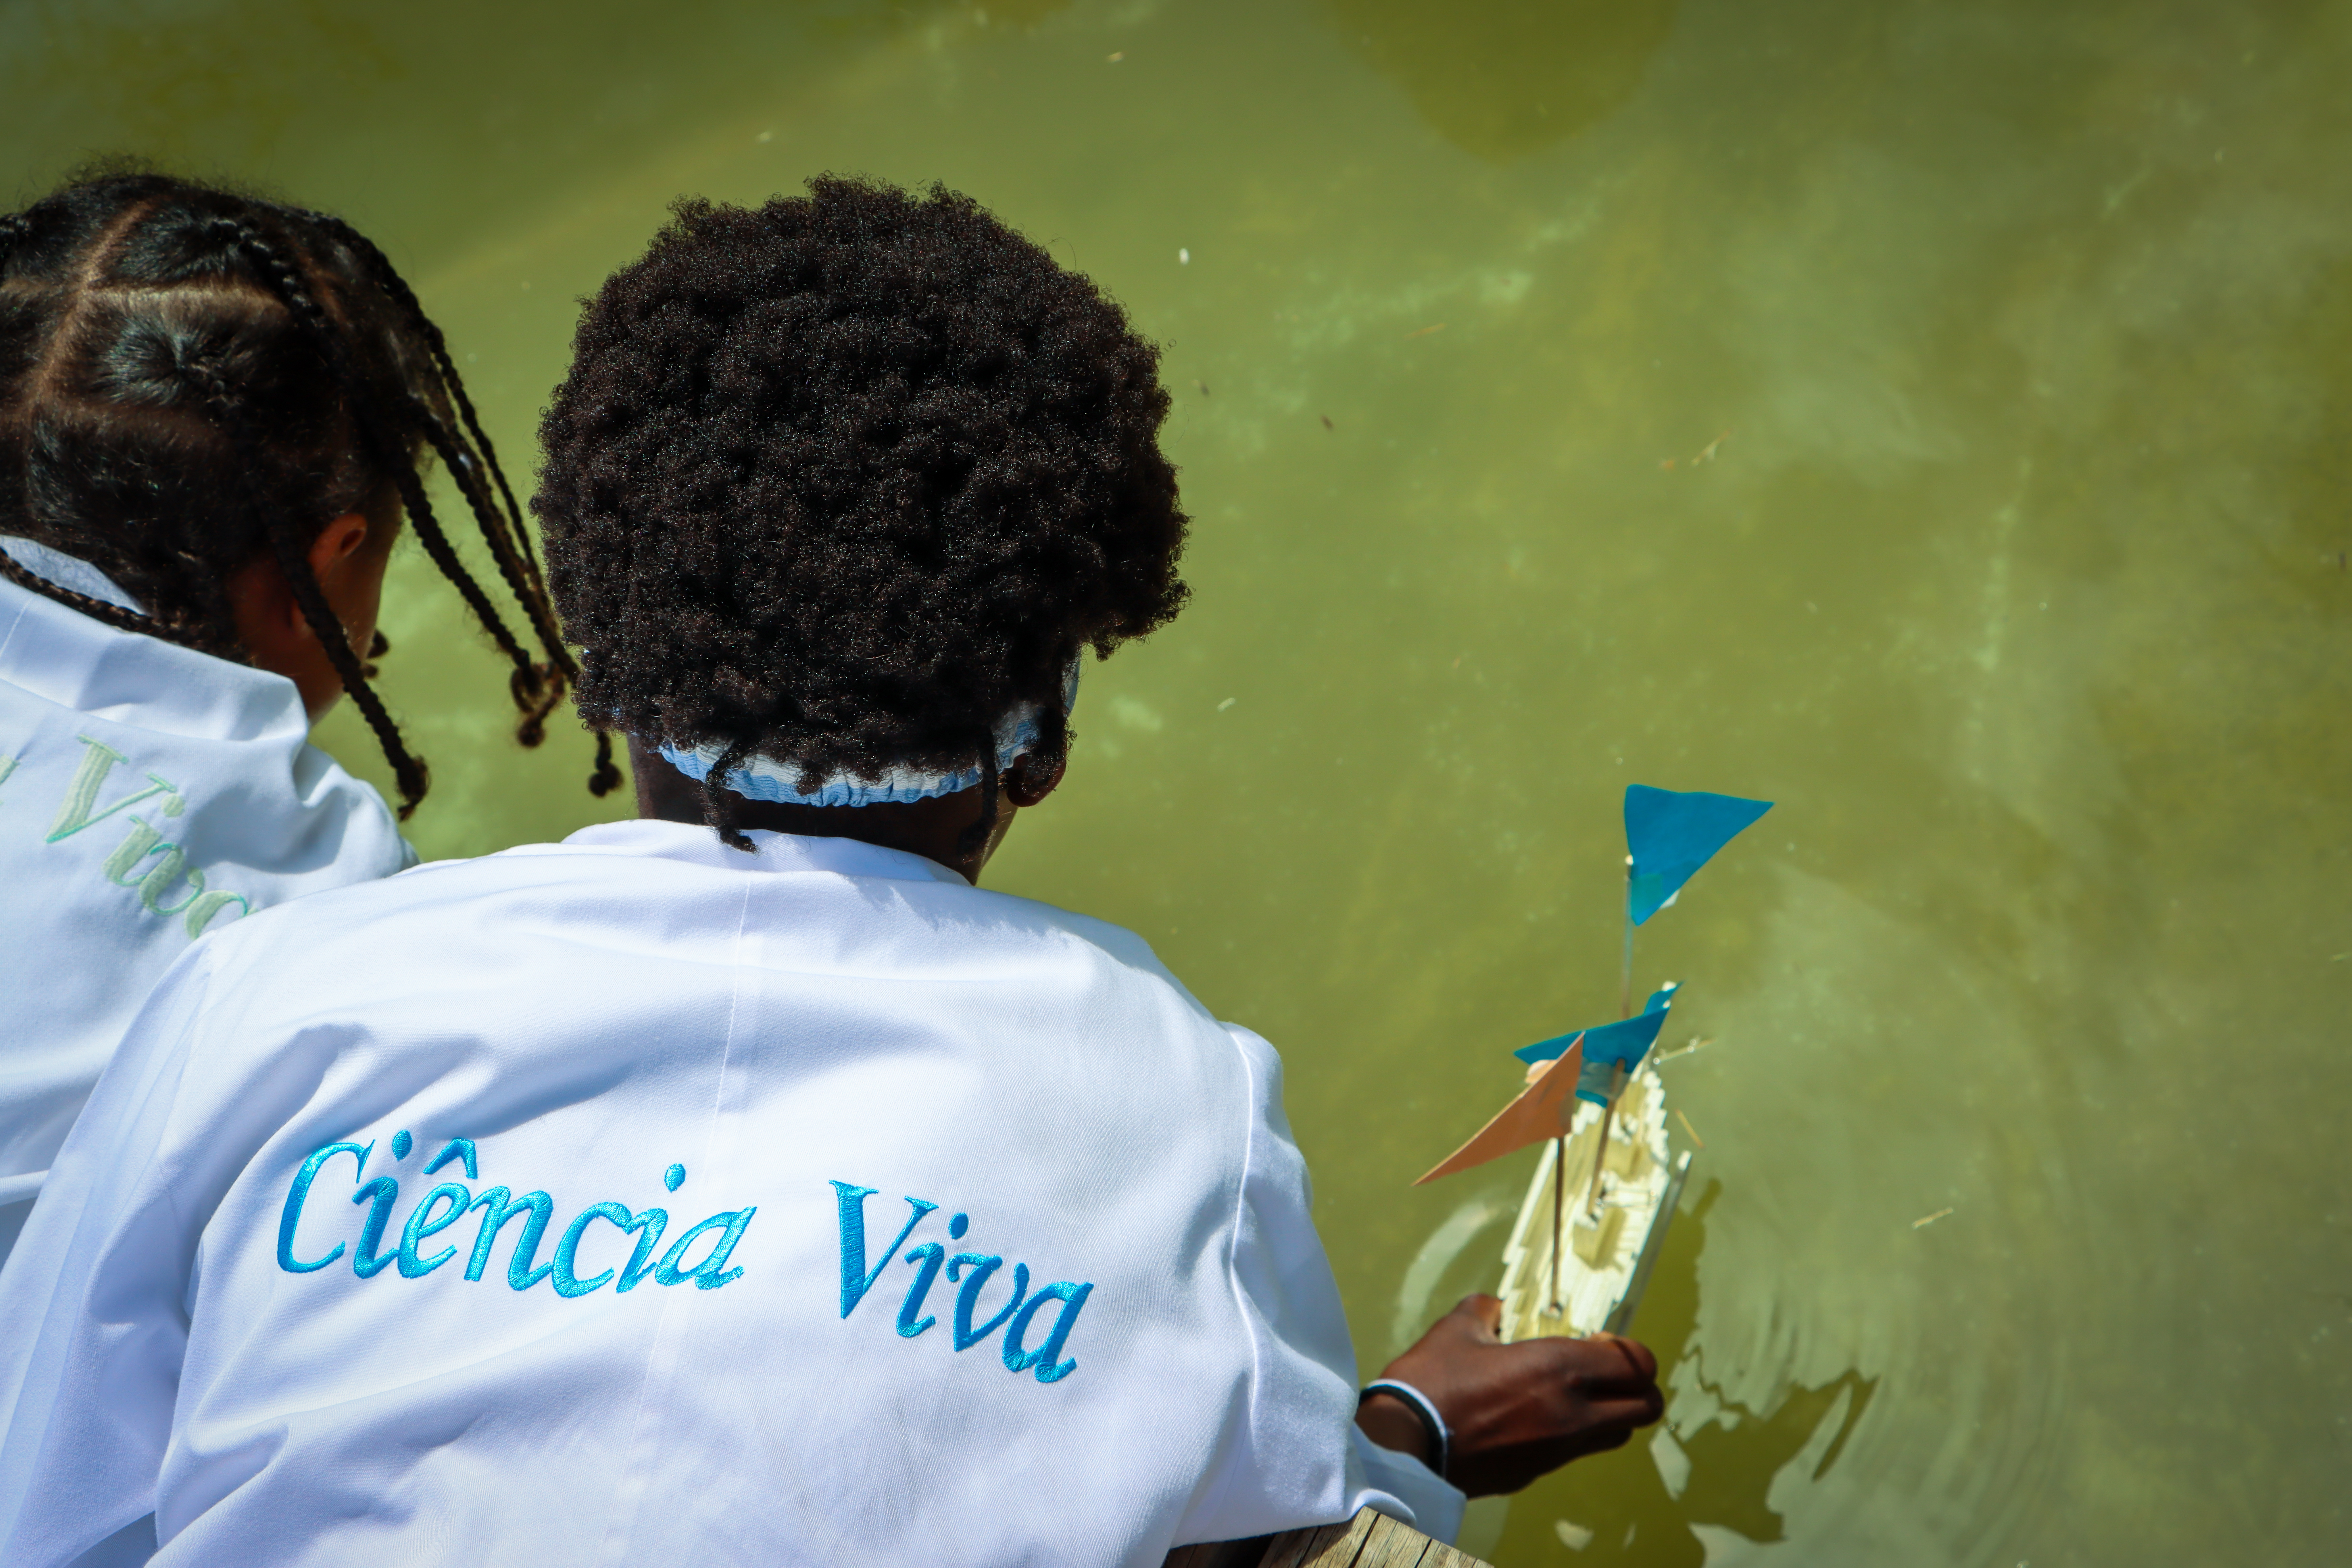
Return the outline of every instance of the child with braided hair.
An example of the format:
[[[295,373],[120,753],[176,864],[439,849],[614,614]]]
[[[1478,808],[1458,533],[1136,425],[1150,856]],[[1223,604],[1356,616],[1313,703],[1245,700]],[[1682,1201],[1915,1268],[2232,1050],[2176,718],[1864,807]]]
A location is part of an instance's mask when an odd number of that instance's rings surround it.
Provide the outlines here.
[[[509,662],[523,743],[535,744],[575,668],[559,637],[532,547],[439,334],[381,252],[341,219],[159,174],[117,169],[79,178],[0,223],[0,1258],[5,1258],[47,1168],[128,1019],[157,976],[194,938],[297,895],[391,874],[414,859],[379,795],[306,742],[310,725],[349,694],[391,760],[405,820],[428,782],[370,681],[384,566],[404,517]],[[419,458],[446,465],[544,652],[529,654],[458,560],[425,493]],[[618,781],[608,756],[600,756],[598,793]]]
[[[589,721],[629,737],[640,819],[316,896],[201,942],[157,985],[56,1171],[79,1223],[37,1211],[1,1292],[0,1460],[0,1562],[59,1568],[97,1549],[249,1568],[336,1561],[1157,1566],[1174,1544],[1252,1537],[1380,1509],[1448,1537],[1469,1494],[1511,1490],[1575,1456],[1620,1445],[1662,1409],[1650,1353],[1610,1336],[1497,1343],[1493,1298],[1472,1298],[1363,1390],[1267,1042],[1214,1018],[1130,931],[976,885],[1003,837],[1062,784],[1079,668],[1176,615],[1186,521],[1158,435],[1169,405],[1156,355],[1113,301],[964,197],[829,178],[754,210],[693,202],[590,302],[548,416],[539,512]]]

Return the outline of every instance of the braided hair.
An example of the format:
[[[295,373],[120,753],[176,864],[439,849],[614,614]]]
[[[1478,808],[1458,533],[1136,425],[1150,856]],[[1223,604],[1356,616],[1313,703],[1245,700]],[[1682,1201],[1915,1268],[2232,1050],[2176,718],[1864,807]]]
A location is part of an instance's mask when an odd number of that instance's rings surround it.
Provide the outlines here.
[[[563,643],[520,513],[439,332],[383,253],[340,219],[178,177],[134,169],[89,174],[0,221],[0,528],[92,563],[145,608],[133,612],[51,583],[0,552],[0,575],[107,625],[244,661],[226,584],[247,563],[271,558],[391,764],[407,819],[430,782],[369,679],[384,640],[355,654],[307,559],[317,532],[333,519],[397,497],[421,543],[509,663],[520,742],[534,746],[579,669]],[[421,460],[428,450],[448,468],[541,649],[535,658],[460,561],[425,491]],[[619,783],[608,737],[600,733],[592,791],[601,796]]]
[[[1065,752],[1064,685],[1074,657],[1147,635],[1175,615],[1187,595],[1177,567],[1188,524],[1157,436],[1170,402],[1157,377],[1158,351],[1096,287],[961,195],[826,176],[755,209],[685,200],[643,258],[615,273],[586,305],[571,368],[541,426],[545,461],[533,507],[544,526],[551,581],[569,637],[583,647],[582,710],[650,743],[724,748],[703,784],[707,816],[727,842],[747,848],[724,778],[753,752],[798,766],[802,782],[844,773],[872,780],[896,763],[946,772],[980,761],[982,812],[963,847],[983,842],[996,816],[996,724],[1019,707],[1035,705],[1042,761]]]

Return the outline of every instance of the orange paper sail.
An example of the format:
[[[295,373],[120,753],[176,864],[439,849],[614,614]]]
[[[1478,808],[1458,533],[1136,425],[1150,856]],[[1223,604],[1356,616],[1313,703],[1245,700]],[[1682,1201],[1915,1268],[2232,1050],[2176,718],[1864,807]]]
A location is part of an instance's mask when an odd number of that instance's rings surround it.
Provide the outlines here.
[[[1557,1059],[1536,1063],[1529,1072],[1527,1088],[1472,1138],[1413,1184],[1424,1184],[1488,1162],[1525,1147],[1560,1136],[1574,1110],[1572,1096],[1581,1064],[1580,1037]]]

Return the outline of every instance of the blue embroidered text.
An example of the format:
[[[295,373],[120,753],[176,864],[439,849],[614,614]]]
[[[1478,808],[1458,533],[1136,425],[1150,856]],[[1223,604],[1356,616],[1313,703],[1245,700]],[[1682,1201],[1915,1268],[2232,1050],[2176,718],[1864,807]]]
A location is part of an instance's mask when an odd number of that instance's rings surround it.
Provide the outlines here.
[[[399,1177],[386,1173],[360,1184],[375,1144],[329,1143],[309,1154],[293,1177],[282,1210],[276,1249],[280,1268],[299,1275],[323,1269],[346,1255],[343,1240],[310,1259],[298,1258],[297,1236],[315,1184],[331,1162],[348,1153],[356,1186],[350,1202],[368,1207],[350,1250],[352,1269],[361,1279],[372,1278],[392,1265],[404,1279],[420,1279],[453,1261],[462,1249],[457,1244],[428,1248],[426,1242],[478,1211],[480,1215],[462,1277],[470,1282],[483,1279],[503,1233],[511,1237],[505,1282],[518,1292],[550,1279],[558,1297],[579,1298],[612,1283],[616,1293],[627,1293],[650,1278],[662,1287],[692,1282],[700,1289],[717,1289],[742,1276],[743,1268],[728,1265],[757,1207],[716,1213],[688,1228],[655,1260],[670,1215],[661,1207],[635,1212],[615,1200],[593,1203],[569,1220],[544,1262],[538,1258],[555,1216],[555,1203],[545,1190],[515,1194],[503,1184],[477,1192],[462,1183],[447,1180],[427,1190],[395,1231],[392,1219],[402,1192]],[[608,1253],[612,1265],[583,1278],[579,1255],[600,1220],[630,1247],[625,1258]],[[475,1141],[453,1138],[422,1167],[425,1177],[456,1162],[470,1182],[480,1178]],[[404,1130],[391,1142],[395,1164],[404,1161],[414,1144]],[[673,1163],[664,1174],[664,1185],[674,1193],[685,1179],[684,1167]],[[386,1234],[397,1235],[397,1245],[384,1251]],[[610,1248],[612,1237],[593,1244]]]
[[[928,1295],[943,1270],[950,1284],[959,1286],[950,1312],[952,1351],[967,1351],[1003,1330],[1002,1363],[1012,1373],[1033,1372],[1038,1383],[1050,1384],[1069,1376],[1077,1363],[1062,1354],[1093,1284],[1058,1281],[1031,1291],[1029,1267],[1014,1263],[1009,1294],[988,1318],[975,1325],[982,1292],[1004,1266],[1004,1258],[968,1251],[950,1256],[941,1243],[927,1240],[906,1252],[902,1260],[916,1269],[896,1317],[896,1332],[905,1339],[917,1339],[939,1321],[936,1314],[924,1312]],[[940,1205],[910,1196],[905,1199],[911,1211],[869,1268],[864,1202],[879,1190],[834,1180],[840,1237],[840,1316],[848,1319],[921,1222]],[[1038,1314],[1049,1302],[1058,1309],[1042,1343],[1033,1350],[1025,1345]],[[961,1240],[969,1227],[969,1215],[958,1213],[949,1221],[949,1240]]]

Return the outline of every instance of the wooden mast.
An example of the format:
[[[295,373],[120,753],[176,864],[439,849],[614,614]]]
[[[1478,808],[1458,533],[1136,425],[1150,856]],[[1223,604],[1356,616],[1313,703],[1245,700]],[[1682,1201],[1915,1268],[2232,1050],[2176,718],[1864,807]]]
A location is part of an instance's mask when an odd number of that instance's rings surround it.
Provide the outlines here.
[[[1627,1078],[1622,1063],[1612,1063],[1611,1086],[1600,1122],[1592,1172],[1584,1203],[1587,1212],[1597,1216],[1602,1172],[1614,1110]],[[1633,856],[1625,857],[1626,876],[1625,913],[1621,973],[1621,1020],[1632,1017],[1633,927],[1632,913]]]

